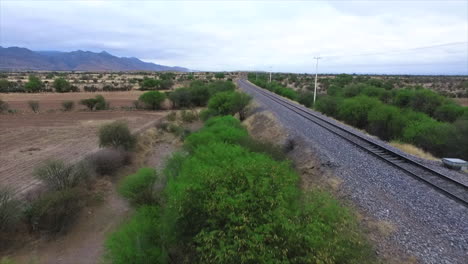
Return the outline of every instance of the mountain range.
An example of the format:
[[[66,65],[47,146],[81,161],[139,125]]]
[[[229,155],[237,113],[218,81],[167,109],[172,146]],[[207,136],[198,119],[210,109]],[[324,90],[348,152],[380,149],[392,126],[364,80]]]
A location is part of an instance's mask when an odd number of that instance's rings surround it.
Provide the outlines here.
[[[133,57],[118,57],[110,54],[105,51],[98,53],[79,50],[70,52],[50,51],[33,51],[26,48],[16,47],[12,47],[4,48],[0,46],[0,70],[7,70],[11,71],[16,70],[31,70],[64,71],[173,71],[186,72],[190,70],[182,67],[172,67],[145,62]]]

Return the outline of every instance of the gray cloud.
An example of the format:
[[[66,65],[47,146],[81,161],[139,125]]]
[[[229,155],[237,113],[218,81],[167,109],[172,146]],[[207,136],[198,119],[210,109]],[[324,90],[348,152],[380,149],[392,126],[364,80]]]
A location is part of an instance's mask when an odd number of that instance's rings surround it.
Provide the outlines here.
[[[203,70],[266,70],[270,67],[275,71],[311,72],[314,68],[313,56],[320,55],[325,58],[319,63],[322,72],[417,73],[468,74],[468,1],[409,1],[365,2],[333,1],[329,2],[309,1],[268,2],[220,1],[61,1],[13,1],[1,0],[0,5],[0,46],[22,46],[35,50],[77,50],[106,51],[119,56],[132,56],[160,64],[177,65]]]

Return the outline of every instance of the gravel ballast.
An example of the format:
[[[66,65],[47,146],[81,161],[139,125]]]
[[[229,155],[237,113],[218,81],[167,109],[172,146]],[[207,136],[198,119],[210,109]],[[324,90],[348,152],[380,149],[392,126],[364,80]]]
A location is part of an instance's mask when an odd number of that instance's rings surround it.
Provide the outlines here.
[[[239,87],[251,95],[264,108],[272,112],[288,131],[290,135],[295,135],[306,139],[307,144],[311,145],[321,159],[332,164],[333,173],[343,180],[342,191],[365,214],[380,220],[391,222],[397,230],[387,237],[382,237],[386,244],[390,243],[404,249],[406,253],[417,258],[422,263],[468,263],[468,208],[454,201],[395,167],[374,156],[291,111],[250,87],[239,82]],[[466,175],[448,170],[442,167],[436,162],[420,160],[424,164],[466,183]],[[374,142],[387,145],[383,141],[373,138]],[[329,118],[327,119],[344,127],[344,125]],[[397,153],[402,153],[399,149],[393,148]]]

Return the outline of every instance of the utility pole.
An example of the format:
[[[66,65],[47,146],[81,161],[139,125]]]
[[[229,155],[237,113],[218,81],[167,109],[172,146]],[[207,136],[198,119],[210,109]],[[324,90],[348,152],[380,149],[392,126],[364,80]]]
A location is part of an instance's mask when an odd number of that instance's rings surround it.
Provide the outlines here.
[[[313,103],[314,108],[315,106],[316,99],[317,87],[317,83],[318,67],[318,60],[322,58],[320,57],[314,57],[314,58],[316,61],[316,68],[315,83],[314,94]]]
[[[272,74],[272,68],[270,65],[270,72],[269,81],[271,84]]]

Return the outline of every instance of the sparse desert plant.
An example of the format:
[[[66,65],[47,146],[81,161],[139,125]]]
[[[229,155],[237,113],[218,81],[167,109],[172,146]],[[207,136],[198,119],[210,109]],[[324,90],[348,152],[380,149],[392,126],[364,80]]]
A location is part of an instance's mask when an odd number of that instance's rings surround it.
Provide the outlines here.
[[[171,111],[166,117],[167,120],[172,122],[176,120],[177,118],[177,112],[173,111]]]
[[[110,148],[99,150],[99,151],[88,156],[87,160],[97,174],[102,175],[113,175],[119,169],[125,165],[129,163],[130,157],[129,159],[129,154],[122,150]]]
[[[8,112],[9,108],[9,107],[8,103],[0,99],[0,113]]]
[[[39,231],[60,232],[65,231],[76,218],[77,215],[83,204],[83,195],[82,191],[76,188],[66,189],[58,191],[47,192],[31,203],[25,214],[29,225],[32,231]]]
[[[14,198],[13,192],[5,187],[0,187],[0,231],[4,231],[9,229],[13,227],[18,223],[21,218],[21,213],[20,202]]]
[[[133,150],[135,146],[136,141],[136,137],[131,134],[130,130],[126,122],[120,121],[116,121],[111,123],[103,125],[99,130],[99,147],[107,147],[120,148],[126,151]]]
[[[159,198],[155,188],[156,182],[161,180],[156,170],[152,168],[141,168],[134,174],[129,175],[122,180],[118,190],[121,195],[127,199],[133,204],[138,206],[145,205],[155,204],[158,202]],[[162,188],[158,188],[160,192]]]
[[[190,111],[182,110],[181,113],[181,118],[183,122],[190,123],[194,121],[198,120],[198,113],[195,111]]]
[[[62,107],[63,111],[69,111],[73,110],[74,106],[74,101],[68,100],[67,101],[63,101],[62,103]]]
[[[62,190],[72,188],[85,181],[91,177],[92,172],[88,164],[83,163],[83,162],[72,165],[67,164],[60,160],[47,160],[43,165],[39,167],[34,171],[34,175],[39,179],[46,183],[49,188],[53,190]]]
[[[28,101],[28,104],[32,111],[35,113],[39,112],[39,102],[37,101],[32,100]]]

